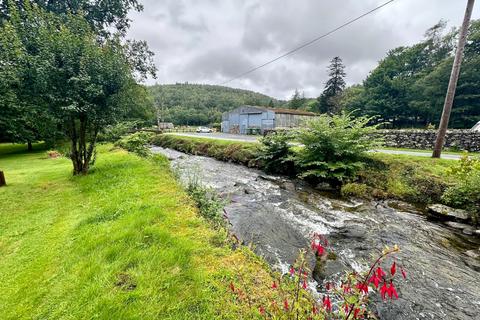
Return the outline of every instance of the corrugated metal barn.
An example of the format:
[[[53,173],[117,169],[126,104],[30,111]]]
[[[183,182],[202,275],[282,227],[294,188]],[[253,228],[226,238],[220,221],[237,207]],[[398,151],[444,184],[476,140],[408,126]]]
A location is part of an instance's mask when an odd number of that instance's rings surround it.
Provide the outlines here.
[[[267,130],[298,127],[308,119],[316,115],[315,113],[298,110],[286,109],[277,109],[255,106],[241,106],[229,112],[222,113],[222,132],[236,134],[263,133]]]

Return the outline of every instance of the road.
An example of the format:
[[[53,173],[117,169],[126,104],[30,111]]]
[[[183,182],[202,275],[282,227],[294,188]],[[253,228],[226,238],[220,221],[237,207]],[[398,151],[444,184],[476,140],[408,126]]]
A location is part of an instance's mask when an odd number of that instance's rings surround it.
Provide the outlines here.
[[[242,135],[230,134],[215,132],[217,133],[169,133],[172,134],[190,137],[197,137],[221,140],[233,141],[248,142],[257,142],[261,136]],[[371,150],[371,152],[376,152],[389,154],[400,155],[405,155],[425,157],[431,157],[432,153],[431,152],[413,151],[400,150],[383,149]],[[461,155],[457,154],[443,153],[441,157],[442,159],[457,160],[461,159]]]

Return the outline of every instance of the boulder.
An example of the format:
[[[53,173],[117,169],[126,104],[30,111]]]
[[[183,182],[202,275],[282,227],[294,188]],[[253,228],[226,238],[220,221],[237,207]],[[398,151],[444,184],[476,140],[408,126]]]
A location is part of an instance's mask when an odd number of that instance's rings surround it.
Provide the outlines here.
[[[288,191],[292,191],[292,192],[296,190],[296,187],[294,183],[290,181],[287,181],[283,182],[280,186],[280,188]]]
[[[472,226],[466,224],[450,221],[446,221],[445,224],[453,228],[457,229],[462,230],[463,233],[467,235],[471,235],[474,234],[475,230],[472,227]]]
[[[429,212],[437,217],[449,220],[457,220],[466,221],[470,220],[470,217],[468,212],[464,210],[452,208],[445,205],[439,204],[432,204],[434,205],[429,205],[427,208]]]

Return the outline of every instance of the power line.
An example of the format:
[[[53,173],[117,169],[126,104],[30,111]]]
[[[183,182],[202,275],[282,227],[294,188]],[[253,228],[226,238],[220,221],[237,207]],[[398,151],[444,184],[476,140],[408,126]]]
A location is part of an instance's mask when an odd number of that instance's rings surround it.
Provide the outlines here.
[[[279,60],[300,50],[306,47],[311,45],[316,42],[349,25],[374,12],[391,3],[396,0],[390,0],[373,9],[335,28],[330,31],[315,38],[287,52],[279,56],[260,65],[238,75],[226,81],[219,84],[220,85],[224,85],[230,82],[240,78],[270,64]]]

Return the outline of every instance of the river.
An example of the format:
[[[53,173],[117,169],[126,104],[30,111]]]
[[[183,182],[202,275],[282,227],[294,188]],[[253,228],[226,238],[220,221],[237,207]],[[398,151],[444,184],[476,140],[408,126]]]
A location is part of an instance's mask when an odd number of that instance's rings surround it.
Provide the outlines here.
[[[328,261],[320,278],[316,277],[318,282],[335,280],[346,270],[365,271],[372,254],[377,254],[386,245],[392,246],[396,244],[402,249],[397,260],[407,270],[407,280],[399,284],[399,299],[393,302],[381,302],[377,296],[373,307],[380,319],[396,320],[427,319],[480,319],[480,260],[465,253],[471,250],[479,250],[480,239],[465,235],[438,222],[429,220],[426,215],[412,205],[396,201],[377,201],[340,199],[313,189],[301,182],[280,177],[267,175],[260,171],[206,157],[188,155],[172,150],[152,146],[152,152],[164,154],[171,160],[171,164],[183,179],[196,175],[204,185],[211,187],[229,201],[225,208],[232,232],[245,244],[252,243],[257,254],[261,255],[274,268],[282,272],[287,272],[289,265],[294,261],[299,249],[308,247],[311,235],[316,231],[327,236],[338,259]]]

